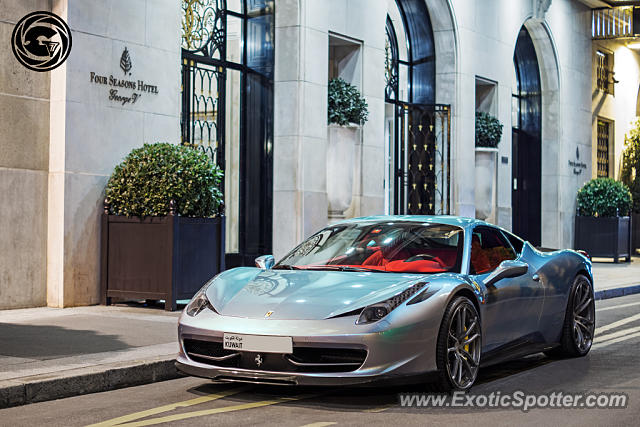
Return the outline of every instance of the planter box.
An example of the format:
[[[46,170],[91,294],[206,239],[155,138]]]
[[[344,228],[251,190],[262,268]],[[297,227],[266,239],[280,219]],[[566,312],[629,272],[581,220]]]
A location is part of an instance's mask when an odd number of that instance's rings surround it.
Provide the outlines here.
[[[345,218],[345,213],[351,206],[353,199],[354,175],[354,170],[356,166],[356,147],[360,139],[359,126],[353,124],[345,126],[331,124],[328,128],[328,140],[326,158],[326,178],[328,209],[328,216],[331,223]]]
[[[597,217],[575,216],[575,249],[585,250],[591,257],[602,257],[613,258],[617,264],[619,258],[624,257],[626,261],[630,261],[631,252],[631,217]]]
[[[112,298],[127,300],[138,300],[142,299],[165,300],[165,309],[173,311],[177,308],[176,300],[189,299],[211,278],[224,269],[224,252],[225,230],[224,218],[189,218],[172,215],[164,217],[151,217],[143,218],[109,215],[105,213],[102,218],[101,253],[101,303],[109,306]]]
[[[494,223],[496,222],[494,213],[495,209],[496,193],[497,165],[498,148],[476,147],[475,150],[475,210],[476,218]]]
[[[635,252],[640,249],[640,214],[632,214],[632,255],[637,253]]]

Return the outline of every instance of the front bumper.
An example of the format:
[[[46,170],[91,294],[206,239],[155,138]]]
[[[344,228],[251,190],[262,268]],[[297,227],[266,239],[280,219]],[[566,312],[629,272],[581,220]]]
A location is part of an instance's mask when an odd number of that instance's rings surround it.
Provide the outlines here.
[[[185,374],[217,380],[288,385],[331,385],[364,384],[382,380],[394,380],[423,375],[436,370],[435,357],[436,341],[440,320],[435,312],[433,319],[421,317],[401,319],[397,322],[384,320],[371,325],[355,325],[355,316],[320,320],[281,320],[251,319],[221,316],[208,309],[194,317],[182,315],[179,322],[180,353],[175,366]],[[275,335],[292,337],[294,347],[361,349],[368,351],[364,362],[357,369],[347,372],[304,372],[299,370],[295,372],[262,369],[258,368],[216,366],[216,362],[203,363],[195,360],[186,353],[184,340],[188,338],[221,343],[224,332],[254,335]]]

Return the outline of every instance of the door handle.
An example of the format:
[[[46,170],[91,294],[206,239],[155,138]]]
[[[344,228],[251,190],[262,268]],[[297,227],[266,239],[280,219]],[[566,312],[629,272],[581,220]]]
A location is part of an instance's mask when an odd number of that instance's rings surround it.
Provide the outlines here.
[[[540,277],[537,273],[532,276],[532,280],[538,282],[540,281]]]

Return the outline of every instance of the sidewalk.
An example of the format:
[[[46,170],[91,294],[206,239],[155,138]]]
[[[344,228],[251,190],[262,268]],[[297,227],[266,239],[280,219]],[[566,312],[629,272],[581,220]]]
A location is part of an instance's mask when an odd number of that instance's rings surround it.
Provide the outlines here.
[[[594,288],[596,295],[596,299],[604,299],[622,296],[640,292],[640,257],[634,256],[629,263],[625,262],[614,263],[610,261],[608,262],[593,262]]]
[[[180,312],[169,313],[157,308],[122,306],[97,306],[62,309],[38,308],[0,311],[0,408],[147,383],[178,376],[173,363],[178,350],[177,339],[177,320]]]

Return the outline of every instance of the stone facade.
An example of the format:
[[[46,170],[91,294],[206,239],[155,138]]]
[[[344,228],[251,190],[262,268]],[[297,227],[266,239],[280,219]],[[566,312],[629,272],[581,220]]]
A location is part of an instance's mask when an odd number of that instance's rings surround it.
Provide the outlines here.
[[[490,0],[479,2],[460,0],[426,0],[433,28],[436,48],[436,102],[451,105],[452,169],[452,214],[475,216],[474,174],[475,90],[477,77],[495,82],[494,112],[505,126],[498,159],[507,158],[507,163],[499,162],[496,219],[499,225],[511,228],[512,159],[511,154],[512,94],[515,89],[513,56],[518,33],[524,24],[533,39],[539,62],[542,85],[542,246],[571,248],[573,240],[573,221],[576,191],[591,175],[591,45],[590,8],[582,2],[571,0],[555,0],[543,6],[532,0]],[[331,37],[337,35],[362,42],[362,92],[370,105],[370,120],[363,128],[360,152],[354,165],[355,181],[351,216],[385,213],[384,169],[389,155],[384,148],[384,27],[387,14],[393,15],[396,0],[335,0],[319,2],[312,0],[278,0],[276,4],[276,114],[274,212],[274,252],[278,256],[327,222],[325,180],[326,115],[327,49]],[[576,176],[567,163],[575,157],[577,148],[590,168],[582,174]]]
[[[603,119],[608,122],[610,127],[609,156],[609,176],[616,179],[620,178],[622,154],[625,138],[640,113],[639,97],[640,67],[640,54],[638,50],[631,49],[623,42],[611,40],[598,40],[593,42],[592,53],[592,123],[592,165],[593,177],[597,176],[597,152],[598,120]],[[618,82],[614,84],[614,94],[609,94],[597,88],[598,51],[607,52],[613,60],[613,78]]]
[[[45,305],[46,299],[47,186],[49,158],[49,133],[50,81],[48,73],[29,72],[16,60],[12,51],[10,39],[15,24],[25,15],[34,10],[50,10],[50,1],[45,0],[39,1],[2,2],[0,11],[0,123],[0,309]]]
[[[31,0],[3,2],[0,11],[0,148],[0,309],[45,305],[57,307],[98,303],[100,218],[105,184],[114,166],[134,147],[157,141],[180,142],[180,1],[171,0]],[[512,148],[512,94],[515,90],[513,56],[518,34],[523,24],[532,37],[539,62],[542,88],[542,246],[572,247],[576,190],[595,174],[595,141],[597,116],[615,121],[613,176],[617,176],[624,135],[636,113],[640,62],[638,54],[617,43],[591,42],[591,10],[582,0],[535,1],[530,0],[424,0],[430,16],[436,52],[435,103],[451,105],[451,214],[475,216],[475,170],[474,139],[477,81],[491,84],[492,101],[481,105],[505,125],[498,155],[496,204],[492,218],[500,225],[511,229]],[[356,54],[348,62],[348,71],[369,104],[369,121],[359,130],[353,165],[353,199],[347,217],[389,213],[387,201],[389,146],[385,143],[388,109],[385,99],[385,24],[388,13],[396,25],[400,25],[395,0],[275,0],[275,65],[273,227],[273,252],[278,257],[328,222],[327,169],[327,83],[335,68],[332,52],[348,47]],[[38,73],[23,68],[12,55],[9,38],[17,20],[33,10],[50,10],[64,18],[72,29],[73,47],[67,62],[52,72]],[[144,92],[137,102],[123,104],[109,99],[110,86],[92,80],[91,75],[143,81],[158,88],[158,93]],[[615,51],[616,97],[596,94],[594,53],[599,47]],[[577,151],[588,169],[577,175],[569,165]],[[133,69],[124,72],[119,65],[125,47],[130,55]],[[237,166],[229,174],[228,188],[238,179]],[[227,200],[228,212],[233,217],[238,200]],[[239,120],[228,116],[229,129]],[[238,165],[238,158],[228,158],[229,165]],[[237,79],[229,78],[228,85],[239,85]],[[125,96],[134,90],[118,89]],[[228,189],[228,197],[238,193]]]
[[[0,12],[1,61],[0,74],[0,192],[3,200],[0,206],[0,309],[47,305],[55,307],[94,304],[99,300],[99,250],[100,222],[106,182],[114,167],[133,148],[148,142],[179,142],[180,86],[180,3],[172,0],[101,1],[73,0],[4,2]],[[11,50],[11,34],[16,22],[28,13],[39,10],[52,11],[67,22],[72,32],[72,50],[65,64],[50,72],[29,71],[17,62]],[[137,92],[142,95],[137,101],[124,104],[109,98],[112,85],[92,82],[91,74],[135,81],[139,79],[158,88],[157,95],[150,89],[118,89],[119,96]],[[122,52],[126,47],[133,61],[129,75],[119,67]]]
[[[51,73],[51,118],[48,202],[47,275],[47,305],[57,307],[92,304],[99,302],[99,260],[100,222],[106,182],[114,167],[132,148],[158,141],[179,143],[180,83],[180,4],[171,0],[101,1],[61,0],[54,2],[53,12],[64,18],[72,30],[73,48],[66,63]],[[109,97],[113,87],[91,81],[91,72],[101,76],[134,81],[141,80],[158,88],[157,93],[147,90],[117,89],[120,95],[128,96],[134,91],[141,95],[137,101],[124,104]],[[132,69],[125,73],[120,67],[120,61],[125,47],[130,54]]]

